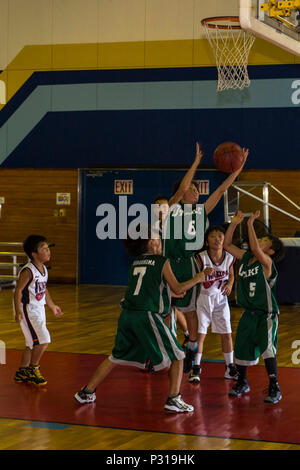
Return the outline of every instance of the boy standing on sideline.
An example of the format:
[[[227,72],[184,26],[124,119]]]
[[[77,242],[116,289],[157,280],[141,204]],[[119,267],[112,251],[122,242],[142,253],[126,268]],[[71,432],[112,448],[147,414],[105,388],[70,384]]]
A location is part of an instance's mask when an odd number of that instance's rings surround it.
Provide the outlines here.
[[[128,285],[124,298],[121,303],[122,311],[119,319],[114,348],[110,357],[102,362],[85,387],[75,394],[75,399],[81,404],[94,402],[96,398],[96,387],[106,378],[116,365],[134,366],[144,370],[148,358],[156,372],[170,366],[169,379],[169,395],[164,406],[164,410],[170,412],[191,412],[195,409],[181,399],[180,388],[182,378],[184,351],[173,334],[164,321],[164,316],[168,314],[170,309],[171,290],[176,294],[181,294],[198,283],[204,280],[205,273],[198,273],[192,278],[183,283],[179,283],[173,273],[168,259],[161,255],[162,250],[160,237],[152,238],[149,230],[147,239],[140,238],[136,239],[127,238],[124,242],[125,247],[129,253],[135,257],[129,271]]]
[[[279,308],[275,297],[275,286],[277,278],[277,271],[273,262],[282,258],[284,251],[283,243],[275,236],[270,234],[258,240],[252,223],[261,215],[259,210],[250,216],[247,223],[250,251],[242,250],[232,244],[232,239],[236,226],[243,221],[243,213],[238,211],[232,220],[226,232],[224,244],[225,249],[242,262],[239,270],[237,303],[245,309],[239,321],[234,349],[236,366],[238,373],[238,380],[235,386],[229,392],[230,396],[238,397],[251,391],[247,380],[247,367],[258,363],[260,353],[264,361],[269,380],[269,389],[264,401],[273,404],[278,403],[282,397],[280,388],[278,383],[276,354],[277,352]]]
[[[46,326],[45,303],[52,310],[55,316],[59,317],[63,315],[61,309],[53,302],[47,289],[48,273],[46,266],[43,264],[50,260],[50,250],[46,238],[39,235],[30,235],[25,241],[23,245],[24,250],[30,260],[21,270],[18,279],[14,295],[15,320],[19,322],[25,338],[26,347],[23,353],[20,367],[16,372],[14,380],[17,382],[29,382],[39,386],[47,385],[47,381],[42,375],[40,371],[40,361],[42,356],[51,340],[49,332]]]
[[[212,226],[205,232],[205,242],[206,250],[195,255],[201,271],[206,267],[214,268],[214,272],[202,283],[200,293],[197,302],[198,330],[198,351],[195,357],[194,365],[189,377],[189,382],[200,382],[200,377],[201,369],[200,365],[203,351],[203,347],[209,325],[211,324],[212,333],[216,333],[220,334],[222,343],[222,350],[225,360],[226,365],[224,378],[237,380],[237,372],[234,365],[232,334],[228,297],[231,293],[234,280],[234,273],[233,269],[234,257],[229,253],[223,249],[224,237],[225,229],[220,226]]]

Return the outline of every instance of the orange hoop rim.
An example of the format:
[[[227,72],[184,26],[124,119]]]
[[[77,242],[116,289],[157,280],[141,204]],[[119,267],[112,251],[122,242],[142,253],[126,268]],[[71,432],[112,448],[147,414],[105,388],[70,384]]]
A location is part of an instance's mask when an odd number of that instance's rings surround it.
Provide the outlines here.
[[[201,20],[201,24],[211,29],[231,29],[238,30],[242,29],[240,25],[223,25],[211,23],[213,21],[226,21],[230,22],[235,23],[239,22],[239,17],[237,16],[220,16],[218,17],[211,17],[205,18]]]

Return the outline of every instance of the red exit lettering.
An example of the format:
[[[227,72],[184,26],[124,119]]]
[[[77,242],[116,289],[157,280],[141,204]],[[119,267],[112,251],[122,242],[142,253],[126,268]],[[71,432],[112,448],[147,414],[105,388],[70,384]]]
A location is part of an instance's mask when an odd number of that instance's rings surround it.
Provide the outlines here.
[[[115,180],[114,183],[114,194],[133,194],[133,180]]]
[[[199,189],[199,193],[202,195],[208,195],[209,193],[209,180],[197,180],[198,185]]]

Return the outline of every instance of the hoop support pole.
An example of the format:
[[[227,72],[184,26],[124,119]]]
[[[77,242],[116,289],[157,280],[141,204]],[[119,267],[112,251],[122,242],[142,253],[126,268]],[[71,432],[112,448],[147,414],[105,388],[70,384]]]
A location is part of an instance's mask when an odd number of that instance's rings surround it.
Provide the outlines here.
[[[267,205],[272,208],[300,222],[300,219],[297,217],[277,207],[272,204],[268,203],[254,195],[242,189],[235,185],[232,185],[236,190],[241,192],[259,201],[265,205]]]

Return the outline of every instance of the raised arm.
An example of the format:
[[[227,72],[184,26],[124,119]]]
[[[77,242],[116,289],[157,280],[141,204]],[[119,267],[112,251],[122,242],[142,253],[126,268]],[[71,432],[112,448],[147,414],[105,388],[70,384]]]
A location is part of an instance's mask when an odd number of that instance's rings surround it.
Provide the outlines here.
[[[230,253],[236,258],[238,259],[242,259],[243,255],[244,255],[245,251],[232,244],[232,240],[234,232],[236,228],[242,221],[244,217],[243,213],[239,210],[232,219],[230,224],[226,231],[224,239],[224,249]]]
[[[196,154],[195,159],[189,170],[187,172],[182,180],[178,189],[174,195],[170,198],[169,202],[169,206],[172,206],[173,204],[177,204],[183,197],[186,191],[188,190],[191,183],[194,177],[196,171],[198,167],[203,156],[203,153],[200,147],[200,145],[197,141],[196,146]]]
[[[272,272],[272,260],[268,254],[264,253],[258,241],[254,228],[254,220],[260,216],[260,211],[258,210],[254,213],[252,213],[247,222],[249,241],[250,249],[253,254],[262,265],[265,274],[268,279]]]
[[[197,273],[193,278],[185,282],[178,282],[174,274],[170,265],[169,261],[166,261],[163,271],[163,275],[165,279],[169,285],[172,291],[177,295],[179,295],[192,288],[198,283],[203,282],[206,274],[210,274],[214,271],[213,268],[207,268],[203,271],[201,273]]]
[[[226,191],[233,183],[237,177],[241,172],[244,166],[248,156],[249,150],[244,148],[243,149],[242,164],[240,168],[234,172],[230,174],[228,178],[216,189],[206,201],[204,205],[205,205],[206,213],[209,214],[216,206],[219,201]]]

